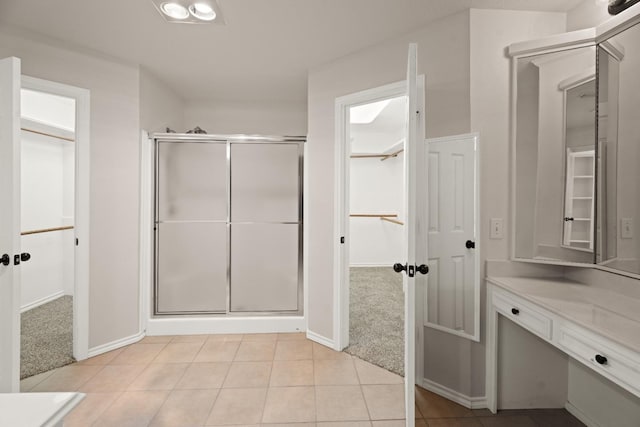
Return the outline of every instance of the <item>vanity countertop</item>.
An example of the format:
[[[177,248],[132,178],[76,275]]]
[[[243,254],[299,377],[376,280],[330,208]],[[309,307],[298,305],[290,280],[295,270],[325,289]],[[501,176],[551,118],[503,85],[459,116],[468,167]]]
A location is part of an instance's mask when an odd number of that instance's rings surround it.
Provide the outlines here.
[[[487,277],[489,282],[536,304],[559,316],[563,317],[636,352],[640,352],[640,299],[631,297],[600,287],[591,286],[564,278],[503,277]]]
[[[82,393],[70,392],[60,392],[58,393],[0,393],[0,426],[7,426],[40,427],[52,427],[62,426],[64,417],[86,396]]]

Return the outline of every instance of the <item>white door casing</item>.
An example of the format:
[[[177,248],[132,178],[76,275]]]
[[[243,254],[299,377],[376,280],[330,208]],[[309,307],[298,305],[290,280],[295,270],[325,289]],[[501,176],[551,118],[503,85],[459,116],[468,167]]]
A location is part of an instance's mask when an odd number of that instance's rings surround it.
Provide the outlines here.
[[[21,88],[75,99],[76,118],[74,165],[74,233],[78,243],[74,246],[74,281],[73,304],[73,355],[76,360],[82,360],[88,358],[89,346],[89,241],[90,189],[90,91],[86,89],[23,75],[21,81]]]
[[[19,265],[14,265],[14,255],[20,254],[20,108],[20,82],[21,66],[19,58],[11,58],[0,59],[0,182],[2,186],[0,193],[0,256],[5,255],[9,256],[8,265],[0,264],[0,392],[19,392],[20,352],[20,272]]]
[[[429,269],[425,294],[424,325],[436,329],[479,342],[480,302],[480,292],[479,251],[477,235],[478,229],[478,134],[469,134],[426,140],[428,169],[427,192],[429,215],[428,239]]]

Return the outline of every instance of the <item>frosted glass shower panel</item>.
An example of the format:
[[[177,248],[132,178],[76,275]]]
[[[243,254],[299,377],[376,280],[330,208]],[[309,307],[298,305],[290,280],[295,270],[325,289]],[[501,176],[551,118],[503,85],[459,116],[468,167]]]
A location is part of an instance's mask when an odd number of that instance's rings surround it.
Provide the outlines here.
[[[231,218],[232,222],[236,221],[257,222],[299,222],[299,193],[300,187],[299,144],[241,143],[231,145],[231,197],[232,203]]]
[[[211,220],[227,221],[227,148],[226,143],[200,142],[196,143],[188,142],[160,142],[158,146],[158,221]]]
[[[299,279],[299,224],[233,224],[231,231],[231,311],[240,312],[273,311],[298,311]]]
[[[181,313],[216,312],[225,313],[227,304],[227,232],[225,223],[160,223],[157,241],[157,313]]]

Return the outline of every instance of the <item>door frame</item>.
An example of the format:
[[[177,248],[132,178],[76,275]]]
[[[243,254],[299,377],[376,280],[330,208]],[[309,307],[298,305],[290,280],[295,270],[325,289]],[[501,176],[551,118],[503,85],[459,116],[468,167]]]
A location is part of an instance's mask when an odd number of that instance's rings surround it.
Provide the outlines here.
[[[347,243],[350,237],[349,233],[350,197],[349,191],[350,175],[350,142],[348,137],[349,127],[347,120],[349,109],[354,106],[407,95],[407,80],[397,82],[343,96],[335,99],[335,145],[334,206],[334,243],[333,302],[333,327],[334,349],[340,351],[349,345],[349,245],[340,243],[343,236]],[[415,384],[422,384],[424,365],[424,358],[423,293],[421,287],[416,287],[416,298],[417,302],[415,315],[416,333],[416,373]],[[420,96],[418,102],[418,110],[424,111],[424,98],[425,80],[424,75],[418,75],[418,92]],[[419,116],[420,126],[424,127],[424,113]],[[402,254],[398,254],[398,260],[402,259]]]
[[[76,104],[75,156],[74,199],[74,234],[79,243],[75,246],[73,312],[73,355],[76,360],[82,360],[88,358],[89,340],[89,291],[90,269],[89,263],[90,241],[90,90],[33,77],[22,75],[21,82],[21,88],[47,93],[74,99]]]

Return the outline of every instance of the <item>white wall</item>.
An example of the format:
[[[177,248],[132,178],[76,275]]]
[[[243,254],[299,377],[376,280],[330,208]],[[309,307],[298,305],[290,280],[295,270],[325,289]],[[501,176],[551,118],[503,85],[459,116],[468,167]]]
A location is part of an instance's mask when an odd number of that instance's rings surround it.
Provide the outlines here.
[[[76,119],[75,108],[75,99],[63,97],[27,89],[21,89],[21,117],[24,119],[34,120],[40,123],[71,132],[75,132],[75,123]]]
[[[73,207],[74,179],[68,180],[69,176],[73,177],[73,143],[23,131],[21,141],[21,215],[22,231],[73,225],[73,209],[70,216],[64,204],[70,200]],[[74,232],[69,230],[21,236],[22,251],[31,253],[31,260],[21,264],[21,307],[25,309],[32,308],[55,297],[65,295],[73,295],[73,244]]]
[[[91,139],[90,226],[89,342],[91,348],[139,333],[138,294],[138,215],[139,97],[139,73],[137,67],[51,45],[49,41],[23,35],[2,27],[0,31],[0,57],[15,56],[21,58],[23,74],[89,89],[91,98],[91,112],[90,135]]]
[[[151,132],[165,132],[167,127],[177,132],[181,132],[186,131],[184,124],[184,113],[185,103],[181,96],[168,87],[153,74],[153,70],[147,70],[141,67],[140,72],[140,125],[142,129]]]
[[[303,102],[275,102],[267,103],[262,101],[252,102],[235,102],[221,101],[209,102],[188,102],[185,109],[185,130],[192,129],[197,125],[211,134],[249,134],[302,136],[307,135],[307,105]]]
[[[489,259],[509,259],[510,223],[510,135],[510,60],[505,54],[505,49],[510,43],[538,38],[565,31],[565,14],[555,13],[471,9],[470,15],[470,64],[471,131],[480,132],[480,226],[481,277],[485,277],[483,261]],[[464,358],[469,358],[468,364],[471,377],[469,396],[484,396],[485,357],[484,334],[481,344],[460,341],[459,345],[462,362],[466,364]],[[502,218],[504,222],[505,238],[496,240],[489,239],[489,224],[491,218]],[[484,285],[480,295],[485,295]]]
[[[397,220],[404,222],[405,213],[403,203],[403,194],[401,190],[404,185],[404,156],[401,152],[397,157],[388,159],[383,162],[378,158],[357,158],[351,160],[350,187],[350,212],[356,214],[398,214]],[[382,220],[378,218],[367,218],[351,217],[350,222],[350,240],[349,245],[351,266],[390,266],[398,261],[398,255],[402,253],[403,231],[403,226]]]
[[[350,162],[350,212],[354,214],[398,214],[396,219],[403,222],[405,218],[403,194],[404,182],[404,153],[400,153],[397,157],[388,158],[383,161],[379,158],[352,158]],[[398,261],[398,255],[402,253],[403,226],[375,218],[351,217],[350,222],[349,245],[351,266],[390,266]],[[363,153],[372,153],[377,154],[395,151],[400,147],[406,131],[405,112],[407,98],[401,97],[391,101],[373,122],[366,124],[350,124],[349,129],[352,154]]]
[[[307,224],[309,228],[308,296],[309,300],[308,321],[310,331],[333,341],[333,250],[337,249],[338,241],[333,229],[334,189],[334,110],[336,98],[405,79],[408,47],[409,42],[419,42],[419,74],[426,74],[427,124],[426,135],[432,137],[466,133],[469,129],[469,15],[465,12],[451,16],[417,31],[358,52],[310,71],[308,85],[308,111],[309,123],[308,157],[309,161],[308,174],[309,183]]]
[[[573,31],[593,27],[605,21],[610,18],[608,11],[608,1],[592,0],[583,0],[581,3],[567,13],[567,31]]]

